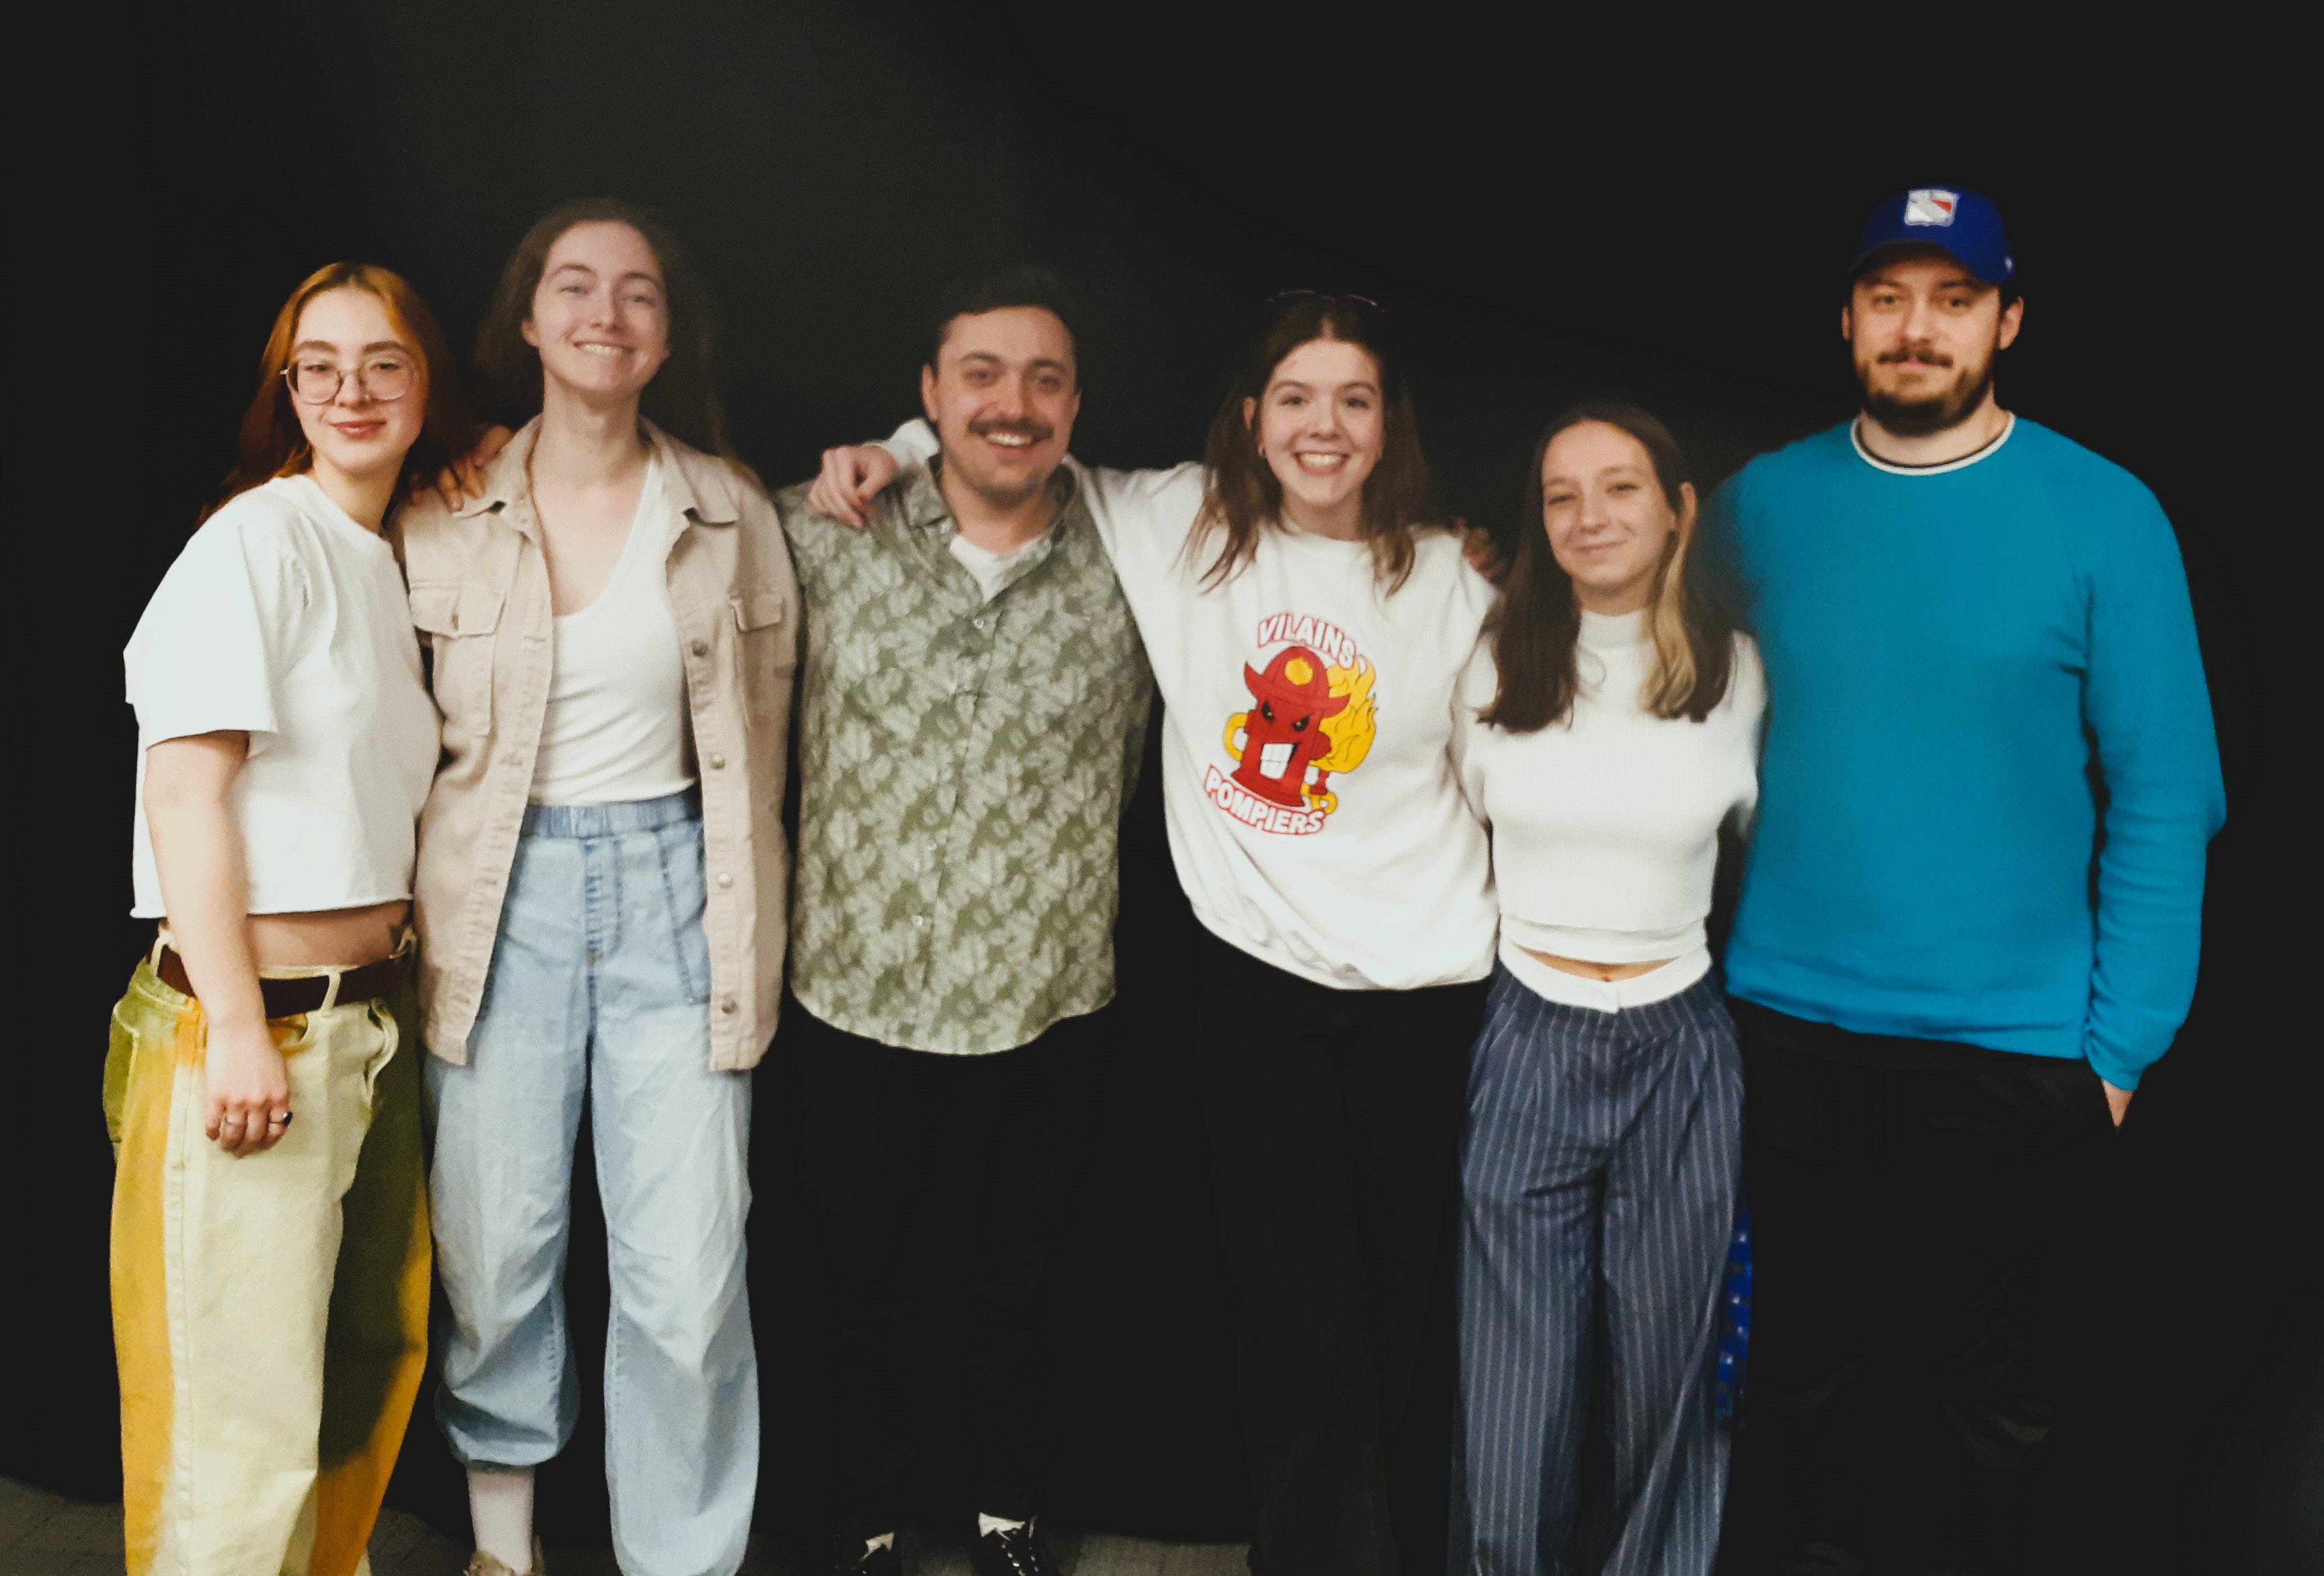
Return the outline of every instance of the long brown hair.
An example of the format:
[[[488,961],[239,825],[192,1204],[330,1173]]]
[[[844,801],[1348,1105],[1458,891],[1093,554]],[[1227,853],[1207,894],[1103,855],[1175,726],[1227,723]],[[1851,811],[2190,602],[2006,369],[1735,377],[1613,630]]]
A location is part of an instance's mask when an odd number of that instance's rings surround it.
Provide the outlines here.
[[[204,514],[205,520],[235,496],[274,478],[298,474],[310,468],[314,456],[292,405],[285,377],[303,311],[316,297],[337,289],[361,289],[380,300],[396,330],[410,343],[420,357],[424,403],[422,431],[404,457],[395,495],[401,498],[416,477],[435,477],[473,445],[475,427],[449,347],[434,317],[410,283],[392,271],[374,264],[337,262],[317,270],[293,290],[279,311],[262,355],[257,385],[240,424],[236,460],[217,499]]]
[[[544,373],[538,350],[522,336],[550,249],[567,231],[583,223],[614,222],[630,226],[645,240],[661,271],[669,327],[669,357],[641,395],[641,411],[653,424],[697,450],[732,458],[722,405],[715,392],[712,372],[717,326],[714,302],[674,232],[651,210],[617,198],[601,198],[567,202],[549,210],[527,232],[507,261],[478,332],[475,360],[493,420],[520,427],[542,409]]]
[[[1682,489],[1693,480],[1683,451],[1665,426],[1646,410],[1624,401],[1591,401],[1576,405],[1552,420],[1533,449],[1514,561],[1493,635],[1499,685],[1495,700],[1480,719],[1513,733],[1527,733],[1570,718],[1580,686],[1577,655],[1581,614],[1571,577],[1556,561],[1545,532],[1543,467],[1550,443],[1571,428],[1591,421],[1614,427],[1638,441],[1648,456],[1665,502],[1681,521],[1656,579],[1646,622],[1656,655],[1637,701],[1653,716],[1702,721],[1724,696],[1730,679],[1736,636],[1741,631],[1733,594],[1694,548],[1694,524],[1682,512]]]
[[[1277,367],[1300,346],[1322,339],[1343,341],[1366,350],[1379,367],[1383,404],[1384,449],[1362,487],[1361,536],[1370,548],[1379,582],[1392,594],[1410,575],[1416,557],[1414,531],[1439,523],[1410,391],[1380,309],[1361,298],[1302,292],[1279,300],[1263,333],[1246,359],[1210,428],[1205,451],[1209,492],[1185,549],[1191,555],[1213,531],[1223,531],[1224,541],[1203,576],[1205,588],[1223,584],[1255,557],[1261,530],[1280,528],[1282,485],[1257,446],[1256,412],[1246,415],[1246,405],[1262,401]]]

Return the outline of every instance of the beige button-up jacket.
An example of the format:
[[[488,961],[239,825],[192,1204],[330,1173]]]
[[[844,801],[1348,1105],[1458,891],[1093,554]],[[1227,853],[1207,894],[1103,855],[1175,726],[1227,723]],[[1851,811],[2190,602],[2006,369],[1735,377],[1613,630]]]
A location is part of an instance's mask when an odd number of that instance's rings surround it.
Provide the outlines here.
[[[551,680],[554,626],[548,573],[527,474],[539,421],[518,432],[493,465],[483,498],[454,513],[433,496],[403,511],[398,522],[414,622],[432,660],[432,690],[444,720],[441,760],[420,820],[415,891],[425,1042],[435,1055],[463,1064],[480,1004],[535,769]],[[780,821],[799,624],[798,589],[774,505],[747,471],[678,442],[648,424],[672,508],[665,560],[669,602],[681,646],[703,805],[708,889],[706,926],[712,965],[711,1069],[742,1071],[757,1064],[775,1030],[784,970],[788,852]]]

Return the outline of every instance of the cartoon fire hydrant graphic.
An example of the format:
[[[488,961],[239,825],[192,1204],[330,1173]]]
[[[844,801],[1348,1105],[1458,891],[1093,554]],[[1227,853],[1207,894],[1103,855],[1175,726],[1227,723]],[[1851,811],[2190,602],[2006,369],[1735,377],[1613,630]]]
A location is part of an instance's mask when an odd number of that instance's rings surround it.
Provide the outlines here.
[[[1230,718],[1223,736],[1226,751],[1239,762],[1231,779],[1258,797],[1286,806],[1311,808],[1327,816],[1338,807],[1338,796],[1327,786],[1333,774],[1351,771],[1363,762],[1376,735],[1375,709],[1370,695],[1376,673],[1369,660],[1358,656],[1352,668],[1329,668],[1313,649],[1295,645],[1277,654],[1262,673],[1244,665],[1244,678],[1256,705]]]

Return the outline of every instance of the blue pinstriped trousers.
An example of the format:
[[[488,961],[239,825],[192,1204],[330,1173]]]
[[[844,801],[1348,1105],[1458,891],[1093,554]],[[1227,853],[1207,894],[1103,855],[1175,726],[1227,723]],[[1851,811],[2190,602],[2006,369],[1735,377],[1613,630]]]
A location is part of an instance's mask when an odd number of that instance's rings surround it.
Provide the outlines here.
[[[1497,965],[1471,1072],[1460,1265],[1462,1457],[1456,1464],[1453,1571],[1479,1576],[1699,1576],[1712,1567],[1727,1471],[1727,1441],[1713,1417],[1716,1320],[1739,1180],[1742,1076],[1735,1031],[1713,978],[1661,1001],[1611,1013],[1544,1000]],[[1584,1508],[1579,1491],[1585,1431],[1593,1421],[1610,1442],[1610,1479]]]

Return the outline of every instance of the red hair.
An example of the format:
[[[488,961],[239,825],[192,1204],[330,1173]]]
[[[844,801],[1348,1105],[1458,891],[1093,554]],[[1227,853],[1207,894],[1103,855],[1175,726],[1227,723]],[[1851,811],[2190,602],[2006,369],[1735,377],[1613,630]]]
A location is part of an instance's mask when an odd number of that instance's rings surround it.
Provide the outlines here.
[[[338,262],[315,271],[292,291],[279,312],[263,353],[257,386],[239,427],[236,464],[226,478],[222,494],[205,516],[241,493],[277,477],[300,474],[311,466],[313,454],[292,405],[284,376],[305,308],[318,296],[340,288],[363,290],[381,300],[392,326],[419,355],[424,405],[422,430],[406,456],[396,490],[399,498],[417,477],[434,477],[473,445],[475,430],[448,346],[431,312],[408,281],[389,269],[371,264]]]

